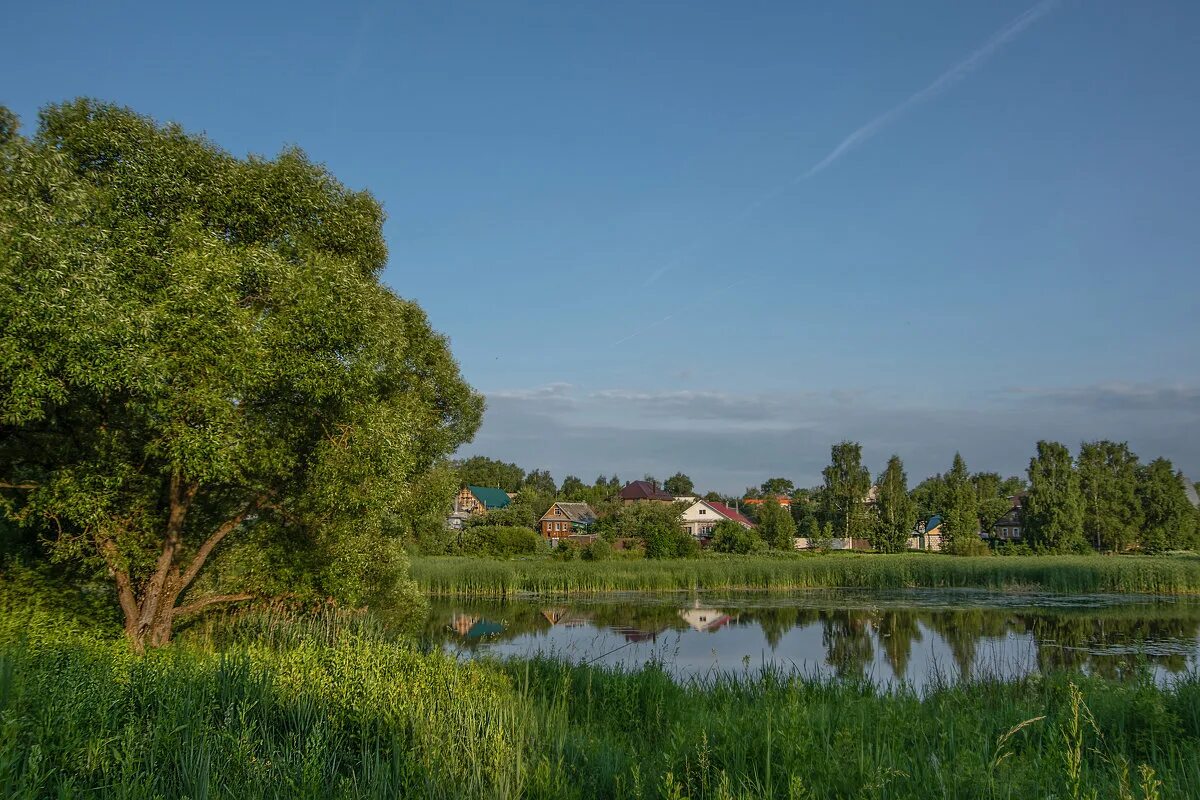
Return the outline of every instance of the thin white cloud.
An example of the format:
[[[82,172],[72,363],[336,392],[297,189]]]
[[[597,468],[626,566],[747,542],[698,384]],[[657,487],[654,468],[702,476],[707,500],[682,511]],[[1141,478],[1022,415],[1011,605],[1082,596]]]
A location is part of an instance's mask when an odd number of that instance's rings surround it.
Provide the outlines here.
[[[1022,14],[996,33],[979,48],[938,77],[934,81],[911,96],[901,103],[862,126],[843,139],[832,151],[803,174],[799,180],[807,180],[831,166],[847,153],[876,135],[915,106],[933,99],[964,79],[992,57],[1002,48],[1058,5],[1058,0],[1045,0]]]

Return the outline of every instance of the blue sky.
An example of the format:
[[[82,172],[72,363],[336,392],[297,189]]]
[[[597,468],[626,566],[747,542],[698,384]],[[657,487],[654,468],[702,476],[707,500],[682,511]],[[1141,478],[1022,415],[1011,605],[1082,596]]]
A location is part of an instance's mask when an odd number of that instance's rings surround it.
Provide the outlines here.
[[[860,439],[873,471],[897,451],[915,478],[946,468],[957,449],[973,468],[1021,472],[1038,438],[1128,440],[1145,458],[1164,454],[1190,473],[1200,473],[1200,227],[1200,3],[1031,2],[678,3],[168,4],[8,3],[0,98],[32,126],[39,106],[83,94],[117,102],[206,134],[231,152],[271,154],[297,143],[351,187],[371,189],[388,211],[389,285],[422,305],[453,346],[468,381],[489,395],[489,413],[471,451],[579,475],[688,472],[706,487],[733,490],[778,473],[813,484],[834,440]],[[809,174],[858,131],[857,144]]]

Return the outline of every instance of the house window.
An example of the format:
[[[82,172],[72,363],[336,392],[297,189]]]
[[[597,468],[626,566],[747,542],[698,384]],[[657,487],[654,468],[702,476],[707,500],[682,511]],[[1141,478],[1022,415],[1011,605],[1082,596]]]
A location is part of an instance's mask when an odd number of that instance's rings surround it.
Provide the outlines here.
[[[706,514],[706,510],[704,509],[700,509],[698,513],[701,515],[705,515]]]

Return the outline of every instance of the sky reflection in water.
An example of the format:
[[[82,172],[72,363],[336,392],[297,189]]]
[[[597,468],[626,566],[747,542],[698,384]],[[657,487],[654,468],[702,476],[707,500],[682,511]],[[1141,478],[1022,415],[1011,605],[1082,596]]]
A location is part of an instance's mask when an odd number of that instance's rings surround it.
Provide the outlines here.
[[[1118,595],[1015,594],[968,590],[851,591],[825,590],[782,595],[728,594],[669,595],[625,593],[585,599],[525,599],[505,601],[434,601],[426,635],[460,657],[551,655],[574,662],[635,667],[654,659],[679,678],[699,677],[716,672],[753,673],[765,664],[813,676],[864,677],[884,686],[902,679],[920,691],[933,676],[1014,677],[1037,671],[1072,669],[1119,678],[1144,665],[1160,680],[1200,667],[1200,602],[1190,599]]]

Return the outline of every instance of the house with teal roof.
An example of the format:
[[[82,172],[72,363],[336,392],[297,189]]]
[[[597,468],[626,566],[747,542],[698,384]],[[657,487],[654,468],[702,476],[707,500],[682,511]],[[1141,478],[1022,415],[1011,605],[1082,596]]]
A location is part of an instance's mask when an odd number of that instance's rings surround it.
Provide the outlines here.
[[[926,521],[918,523],[917,528],[909,539],[909,549],[916,550],[937,551],[941,550],[943,534],[943,518],[939,515],[934,515]]]
[[[497,488],[465,485],[460,490],[455,500],[455,514],[464,514],[469,515],[482,514],[494,509],[507,507],[511,502],[511,498],[504,490]]]

